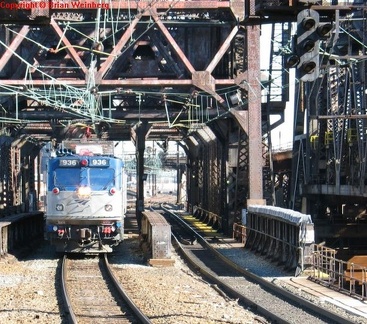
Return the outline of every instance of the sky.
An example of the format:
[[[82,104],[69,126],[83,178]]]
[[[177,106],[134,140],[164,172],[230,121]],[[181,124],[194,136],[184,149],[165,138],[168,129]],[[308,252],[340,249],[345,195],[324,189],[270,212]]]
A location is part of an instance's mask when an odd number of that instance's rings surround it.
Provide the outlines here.
[[[293,128],[294,106],[294,95],[295,73],[294,69],[290,69],[290,74],[289,81],[290,79],[289,89],[290,93],[289,94],[290,101],[288,103],[287,101],[284,117],[285,120],[283,124],[276,128],[272,133],[272,143],[275,148],[280,147],[288,146],[292,143],[293,139]],[[262,30],[260,42],[260,51],[261,55],[260,60],[261,69],[268,69],[269,67],[270,46],[271,42],[270,36],[271,34],[271,24],[267,25],[263,25]],[[275,116],[270,120],[273,122],[279,119],[279,116]]]

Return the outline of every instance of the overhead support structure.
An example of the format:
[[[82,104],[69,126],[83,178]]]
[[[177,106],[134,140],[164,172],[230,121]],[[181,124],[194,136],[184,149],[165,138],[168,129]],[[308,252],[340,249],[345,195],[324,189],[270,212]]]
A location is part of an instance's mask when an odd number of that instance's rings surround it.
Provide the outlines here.
[[[250,158],[249,163],[249,195],[248,204],[265,204],[263,197],[263,169],[264,163],[262,153],[262,124],[261,101],[260,68],[260,26],[258,25],[247,26],[247,44],[248,72],[248,85],[249,89],[248,94],[248,135],[250,139],[249,142],[249,154]]]
[[[4,25],[0,31],[0,77],[2,81],[0,87],[1,96],[0,101],[6,112],[6,120],[9,127],[21,120],[25,123],[24,131],[37,137],[49,139],[57,136],[57,141],[70,135],[69,128],[80,122],[87,124],[96,138],[102,133],[109,139],[129,139],[130,129],[143,115],[148,119],[159,122],[159,129],[166,129],[166,136],[177,140],[178,128],[188,129],[194,124],[207,122],[219,117],[238,105],[229,99],[240,89],[236,75],[235,59],[232,47],[239,28],[239,23],[244,17],[243,1],[153,1],[113,1],[102,3],[104,7],[99,10],[93,8],[77,9],[67,1],[61,1],[52,9],[49,26],[42,26],[42,30],[28,26]],[[64,131],[53,134],[55,121],[64,126]],[[36,129],[41,120],[43,124],[38,135]],[[151,134],[155,134],[154,129],[158,127],[153,126]]]
[[[92,139],[127,140],[131,138],[135,141],[139,175],[137,210],[138,215],[144,202],[143,181],[144,139],[181,141],[185,137],[190,157],[189,205],[202,204],[212,212],[221,214],[226,223],[221,227],[229,229],[231,222],[240,221],[242,211],[250,201],[257,204],[264,203],[263,186],[262,123],[266,118],[262,101],[262,81],[260,75],[260,20],[258,0],[206,1],[109,1],[107,9],[62,10],[54,9],[49,26],[43,27],[41,33],[36,27],[27,31],[19,26],[7,26],[0,30],[0,59],[8,62],[0,72],[1,84],[0,111],[4,128],[11,133],[20,122],[24,134],[30,134],[41,141],[55,138],[59,141],[77,136],[81,138],[87,129]],[[283,111],[285,96],[269,107],[269,113]],[[269,85],[268,91],[272,93],[272,86],[283,78],[276,78]]]
[[[144,181],[147,181],[146,176],[144,172],[144,159],[145,143],[148,136],[151,125],[149,125],[147,121],[143,120],[137,124],[132,128],[132,137],[134,141],[136,150],[136,159],[137,163],[136,172],[137,183],[136,192],[136,215],[139,231],[141,228],[142,222],[142,212],[144,212]]]

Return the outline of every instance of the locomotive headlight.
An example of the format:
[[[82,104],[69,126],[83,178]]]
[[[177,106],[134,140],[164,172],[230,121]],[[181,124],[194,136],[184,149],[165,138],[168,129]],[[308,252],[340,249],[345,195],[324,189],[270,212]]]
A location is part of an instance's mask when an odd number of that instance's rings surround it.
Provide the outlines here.
[[[64,205],[62,204],[56,204],[56,211],[63,211],[64,209]]]
[[[109,212],[113,210],[113,208],[111,204],[106,204],[105,207],[105,211]]]
[[[55,224],[52,228],[52,229],[55,233],[58,229],[58,228]]]
[[[91,188],[89,187],[79,187],[77,191],[77,193],[80,199],[81,198],[89,198],[91,195]]]

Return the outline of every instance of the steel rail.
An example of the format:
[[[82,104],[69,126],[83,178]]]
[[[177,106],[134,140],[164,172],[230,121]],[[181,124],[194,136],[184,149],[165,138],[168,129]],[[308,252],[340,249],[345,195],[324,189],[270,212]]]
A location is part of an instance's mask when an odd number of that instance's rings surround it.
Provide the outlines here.
[[[124,290],[122,286],[119,281],[118,281],[111,268],[107,258],[107,254],[104,254],[104,265],[106,268],[107,272],[115,286],[119,294],[128,305],[134,313],[137,318],[139,319],[141,324],[149,324],[153,323],[150,320],[131,299]]]
[[[110,265],[107,258],[107,254],[105,252],[103,255],[103,260],[102,264],[108,276],[108,279],[111,280],[119,296],[124,301],[141,324],[150,324],[152,323],[149,318],[144,315],[144,314],[135,303],[131,300],[114,274]],[[65,310],[69,323],[76,324],[78,323],[77,317],[74,312],[67,286],[68,270],[68,260],[65,254],[62,261],[61,278],[62,287],[63,295],[63,300],[65,304]]]
[[[68,322],[70,323],[77,324],[77,320],[70,300],[66,283],[67,277],[67,256],[65,255],[64,254],[62,262],[61,275],[61,282],[62,286],[63,296],[62,295],[65,305],[66,313],[68,318]]]
[[[244,269],[219,252],[202,236],[192,228],[190,224],[186,223],[181,217],[165,207],[161,206],[161,208],[183,226],[194,232],[198,242],[205,248],[213,253],[230,267],[242,274],[245,278],[257,284],[274,295],[280,297],[285,301],[295,304],[301,305],[301,307],[323,318],[335,323],[342,323],[351,324],[355,322],[324,308],[321,308],[307,300],[288,291],[261,277]],[[255,302],[235,290],[230,286],[216,276],[214,276],[200,265],[195,263],[185,251],[185,248],[177,240],[175,245],[188,261],[205,276],[216,283],[227,293],[232,296],[241,300],[246,304],[254,307],[258,312],[258,313],[279,323],[287,323],[283,319],[263,308]]]

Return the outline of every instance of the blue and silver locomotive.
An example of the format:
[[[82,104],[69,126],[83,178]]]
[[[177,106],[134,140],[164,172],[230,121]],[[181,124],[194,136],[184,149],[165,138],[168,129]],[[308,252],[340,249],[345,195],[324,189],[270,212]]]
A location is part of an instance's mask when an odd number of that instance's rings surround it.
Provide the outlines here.
[[[100,154],[96,155],[88,149],[82,148],[77,155],[64,152],[55,157],[49,159],[47,165],[47,187],[45,212],[46,218],[46,237],[56,248],[57,252],[68,252],[92,254],[107,252],[112,252],[114,246],[118,245],[123,240],[124,232],[124,215],[126,211],[126,179],[123,161],[118,158]]]

